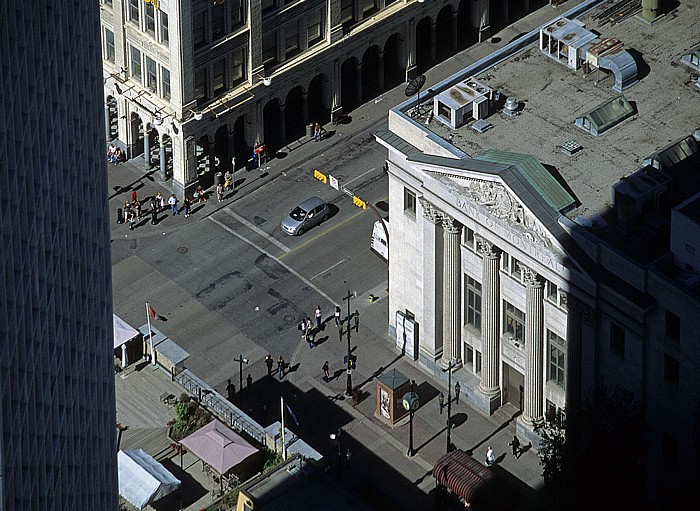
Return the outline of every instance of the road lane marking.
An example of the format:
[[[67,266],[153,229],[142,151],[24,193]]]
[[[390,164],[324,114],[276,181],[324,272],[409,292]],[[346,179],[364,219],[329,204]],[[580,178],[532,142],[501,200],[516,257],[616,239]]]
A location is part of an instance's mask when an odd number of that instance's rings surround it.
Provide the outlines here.
[[[377,169],[373,167],[371,168],[365,172],[348,181],[343,183],[346,186],[356,180],[371,172],[376,170]]]
[[[323,274],[338,266],[344,262],[346,261],[346,259],[342,259],[342,260],[326,269],[315,275],[308,280],[313,280]]]
[[[272,236],[248,221],[244,218],[236,213],[226,208],[222,210],[222,211],[229,215],[244,225],[272,243],[285,252],[289,252],[290,248],[285,245]]]
[[[281,259],[312,242],[355,218],[361,214],[366,211],[361,209],[350,217],[338,223],[326,230],[311,238],[310,238],[301,244],[293,248],[288,252],[280,256],[280,260]]]
[[[218,220],[212,217],[207,217],[213,222],[221,227],[242,241],[275,261],[282,266],[308,286],[314,290],[328,301],[328,303],[335,305],[337,301],[333,299],[307,279],[285,263],[261,247],[257,245]]]

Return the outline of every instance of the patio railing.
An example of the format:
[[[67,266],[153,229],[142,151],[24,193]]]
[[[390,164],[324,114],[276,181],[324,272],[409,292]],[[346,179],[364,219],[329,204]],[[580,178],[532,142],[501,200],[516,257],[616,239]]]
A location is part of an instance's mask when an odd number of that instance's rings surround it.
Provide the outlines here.
[[[239,433],[244,432],[257,441],[260,445],[265,445],[265,432],[262,426],[231,403],[214,389],[197,377],[187,369],[175,375],[175,381],[197,398],[201,405],[216,416],[220,420]]]

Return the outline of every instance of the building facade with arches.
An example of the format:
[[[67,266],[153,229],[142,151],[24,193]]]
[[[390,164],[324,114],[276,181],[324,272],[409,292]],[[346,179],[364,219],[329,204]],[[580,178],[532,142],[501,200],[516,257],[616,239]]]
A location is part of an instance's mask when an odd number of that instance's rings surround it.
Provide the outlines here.
[[[122,145],[130,159],[139,158],[145,170],[157,169],[163,180],[172,179],[173,192],[188,195],[195,186],[212,184],[214,173],[248,165],[255,146],[263,143],[270,155],[305,136],[308,123],[327,123],[389,89],[417,75],[457,51],[490,35],[491,31],[520,17],[536,6],[528,0],[445,0],[441,2],[413,0],[124,0],[101,0],[105,109],[105,125],[109,140]]]

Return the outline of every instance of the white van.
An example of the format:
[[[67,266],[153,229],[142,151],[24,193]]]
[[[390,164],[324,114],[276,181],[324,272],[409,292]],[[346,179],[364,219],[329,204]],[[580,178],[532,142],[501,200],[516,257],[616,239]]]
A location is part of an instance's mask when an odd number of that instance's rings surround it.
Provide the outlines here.
[[[388,262],[389,253],[388,250],[388,242],[386,233],[382,221],[378,220],[374,223],[371,241],[371,250]],[[389,228],[389,218],[383,219],[388,231]]]

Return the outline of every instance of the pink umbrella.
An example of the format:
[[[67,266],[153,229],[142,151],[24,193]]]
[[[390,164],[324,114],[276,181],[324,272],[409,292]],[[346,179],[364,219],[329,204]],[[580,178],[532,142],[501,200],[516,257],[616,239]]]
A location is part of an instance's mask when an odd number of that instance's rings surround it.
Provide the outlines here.
[[[191,452],[222,475],[245,459],[259,450],[250,444],[241,437],[215,418],[213,421],[181,440],[181,444],[188,448]]]

